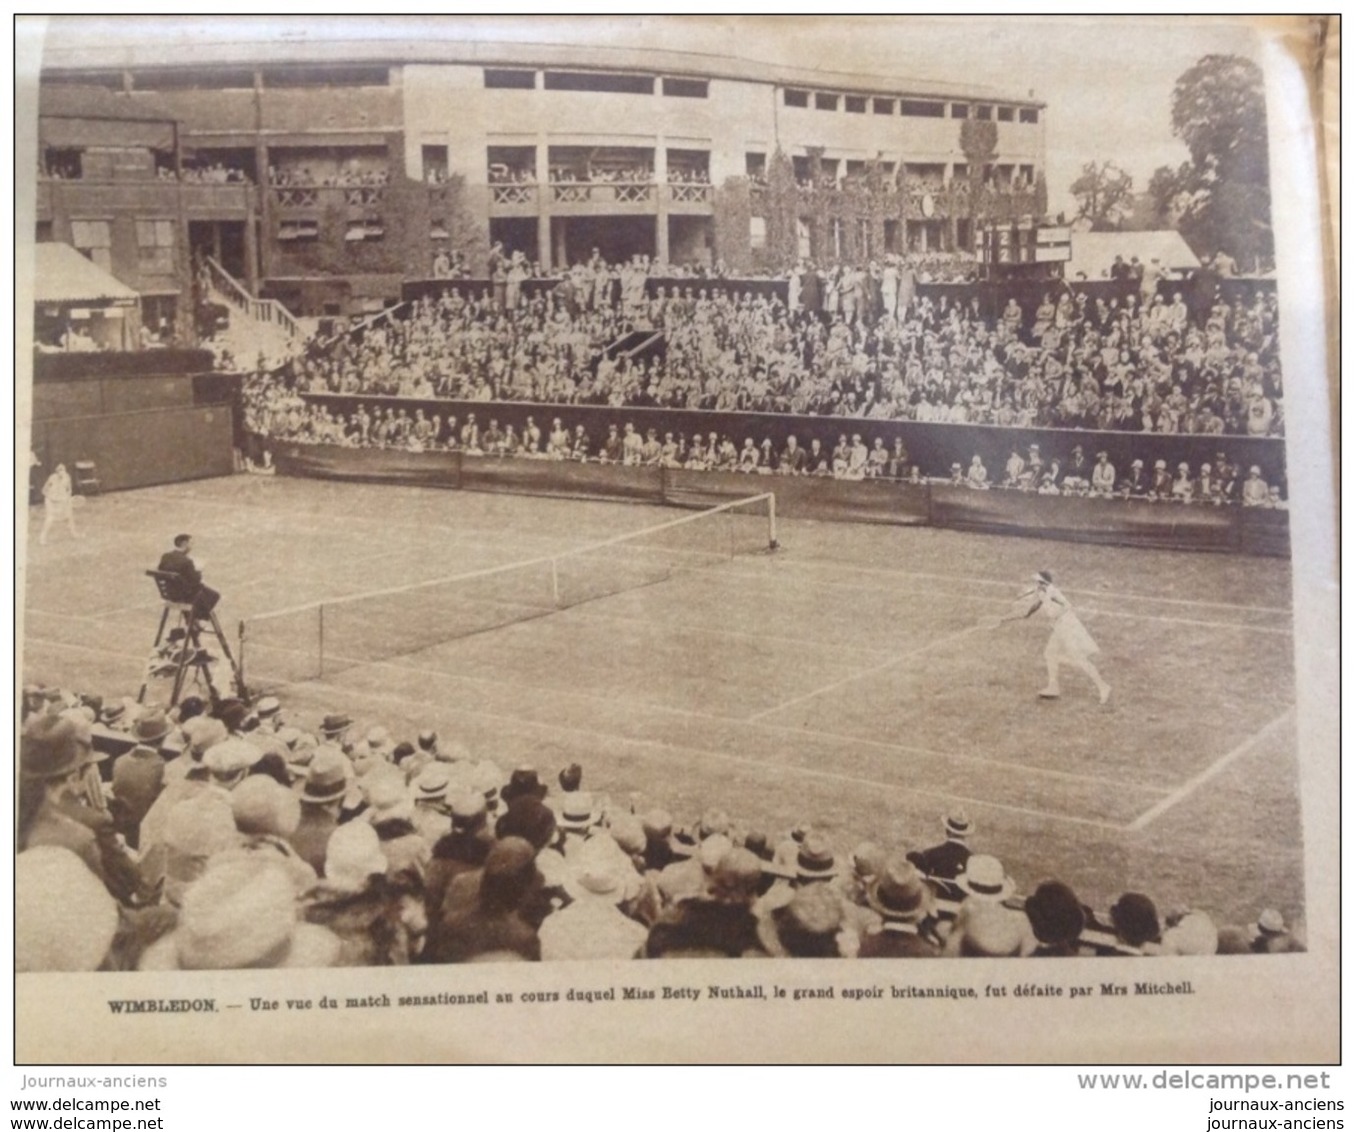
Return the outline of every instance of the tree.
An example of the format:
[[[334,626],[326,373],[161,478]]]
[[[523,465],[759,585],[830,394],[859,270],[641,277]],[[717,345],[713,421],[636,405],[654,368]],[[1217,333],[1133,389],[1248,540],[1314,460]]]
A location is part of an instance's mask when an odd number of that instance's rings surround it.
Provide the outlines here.
[[[981,199],[984,181],[997,149],[998,134],[996,122],[967,117],[961,124],[960,140],[961,149],[966,159],[971,216],[976,221],[982,219]]]
[[[1184,236],[1205,253],[1225,250],[1243,265],[1253,265],[1273,255],[1268,170],[1268,141],[1262,71],[1255,63],[1237,56],[1206,55],[1178,78],[1172,97],[1172,130],[1187,146],[1192,158],[1177,171],[1177,199],[1182,207],[1179,226]]]
[[[1078,205],[1074,220],[1088,222],[1092,231],[1113,231],[1132,208],[1133,177],[1111,161],[1093,162],[1083,164],[1081,175],[1070,185],[1070,191]]]

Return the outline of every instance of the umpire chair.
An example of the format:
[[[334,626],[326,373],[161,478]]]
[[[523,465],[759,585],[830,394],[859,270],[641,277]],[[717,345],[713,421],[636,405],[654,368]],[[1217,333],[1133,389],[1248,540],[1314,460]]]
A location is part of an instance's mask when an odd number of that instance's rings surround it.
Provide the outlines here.
[[[148,569],[145,574],[154,580],[163,605],[150,663],[137,698],[138,703],[143,702],[152,675],[172,676],[173,682],[168,707],[176,707],[191,673],[207,688],[213,708],[223,699],[213,681],[211,666],[214,659],[203,645],[203,637],[213,637],[233,676],[237,698],[247,705],[250,701],[241,671],[214,610],[201,617],[195,616],[193,602],[178,600],[173,587],[182,580],[177,574]]]

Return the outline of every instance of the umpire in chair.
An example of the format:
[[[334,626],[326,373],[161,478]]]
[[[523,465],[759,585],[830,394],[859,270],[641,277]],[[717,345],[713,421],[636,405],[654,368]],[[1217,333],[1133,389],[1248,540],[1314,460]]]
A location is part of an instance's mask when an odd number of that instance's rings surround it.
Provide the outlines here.
[[[174,575],[175,579],[167,596],[172,600],[191,604],[194,620],[201,620],[209,617],[220,598],[220,593],[203,584],[201,572],[191,556],[193,546],[192,535],[179,533],[174,540],[174,549],[161,556],[157,569],[160,573]]]

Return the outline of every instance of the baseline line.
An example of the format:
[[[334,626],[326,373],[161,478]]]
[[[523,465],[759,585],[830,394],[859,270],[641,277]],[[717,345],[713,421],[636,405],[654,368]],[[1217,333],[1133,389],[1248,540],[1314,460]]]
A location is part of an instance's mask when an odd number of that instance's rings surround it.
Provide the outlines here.
[[[1271,733],[1292,717],[1295,709],[1291,706],[1287,710],[1237,746],[1216,760],[1203,771],[1191,778],[1175,791],[1135,819],[1127,828],[1135,832],[1141,831],[1164,813],[1183,801],[1202,785],[1220,773],[1235,760],[1248,752]]]
[[[972,625],[953,633],[932,639],[916,648],[895,656],[884,662],[871,668],[861,670],[775,705],[743,717],[746,722],[755,722],[791,706],[819,696],[859,679],[876,674],[932,649],[978,632],[981,626]]]

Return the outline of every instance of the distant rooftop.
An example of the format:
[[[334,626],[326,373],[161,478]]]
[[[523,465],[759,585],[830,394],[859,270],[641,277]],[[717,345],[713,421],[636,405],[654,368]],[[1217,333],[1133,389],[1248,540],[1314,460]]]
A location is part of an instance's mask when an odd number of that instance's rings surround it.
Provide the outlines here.
[[[289,36],[204,42],[200,38],[128,44],[114,41],[63,44],[59,37],[63,28],[55,22],[44,56],[44,72],[64,73],[119,70],[188,70],[312,64],[357,64],[378,65],[443,64],[622,71],[731,80],[849,92],[1002,102],[1026,106],[1044,106],[1043,101],[984,85],[783,66],[721,54],[603,46],[495,42],[454,39],[297,38]]]

